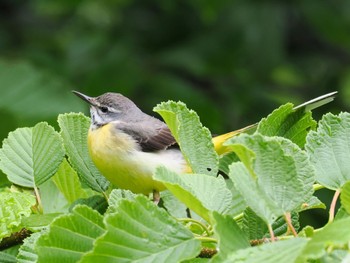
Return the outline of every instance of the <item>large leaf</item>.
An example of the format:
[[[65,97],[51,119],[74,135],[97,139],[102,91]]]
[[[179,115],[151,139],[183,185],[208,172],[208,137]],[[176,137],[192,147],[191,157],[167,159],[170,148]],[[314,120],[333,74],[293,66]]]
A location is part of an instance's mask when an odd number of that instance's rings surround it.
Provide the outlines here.
[[[234,216],[241,214],[247,206],[244,199],[239,191],[236,189],[232,180],[225,180],[227,188],[229,189],[232,195],[231,207],[231,211],[228,213]]]
[[[267,136],[278,136],[288,138],[302,148],[304,145],[306,140],[306,136],[310,129],[316,128],[316,123],[313,119],[310,111],[306,112],[303,108],[294,109],[292,103],[288,103],[281,106],[277,109],[272,112],[268,117],[262,119],[259,123],[257,130],[257,132]]]
[[[133,193],[129,190],[121,189],[113,189],[109,196],[108,203],[108,213],[112,213],[117,211],[120,203],[122,201],[125,199],[130,200],[134,200],[136,196],[137,195]]]
[[[227,215],[225,216],[218,213],[214,211],[213,216],[215,222],[214,225],[214,229],[215,233],[218,238],[219,248],[218,247],[219,253],[214,257],[212,262],[222,262],[226,260],[229,254],[240,249],[243,249],[251,246],[248,240],[243,232],[232,217]]]
[[[7,252],[0,251],[0,258],[2,263],[17,263],[17,260],[15,256],[11,254],[5,253]]]
[[[158,167],[155,174],[154,178],[164,183],[169,191],[170,191],[189,208],[209,222],[210,220],[210,211],[216,211],[220,213],[228,213],[231,208],[232,195],[230,191],[226,186],[225,180],[221,177],[218,178],[203,174],[184,174],[180,175],[169,170],[164,167]]]
[[[170,214],[175,217],[178,218],[184,218],[188,217],[188,215],[187,206],[183,203],[177,198],[168,190],[161,192],[161,199],[163,203],[163,205],[169,213]],[[193,215],[190,216],[193,218]]]
[[[350,147],[350,113],[343,112],[338,115],[334,115],[330,113],[323,116],[316,131],[311,131],[307,137],[307,142],[305,146],[306,149],[309,154],[311,162],[313,163],[316,169],[316,180],[321,184],[333,190],[340,189],[343,184],[350,179],[350,163],[349,159]]]
[[[76,172],[75,171],[69,164],[66,160],[64,160],[56,173],[52,178],[54,182],[60,191],[64,196],[69,203],[71,203],[75,201],[80,198],[86,198],[89,196],[86,190],[83,189],[80,182]]]
[[[28,217],[32,213],[30,208],[36,204],[36,200],[33,195],[26,192],[20,193],[22,192],[16,192],[4,191],[0,193],[0,241],[4,237],[9,236],[12,232],[17,231],[23,217]]]
[[[255,240],[258,244],[262,242],[264,238],[269,238],[270,234],[265,222],[261,218],[256,215],[252,209],[248,207],[244,212],[243,216],[242,225],[242,229],[245,234],[249,240]],[[283,235],[287,233],[288,227],[284,217],[280,217],[272,224],[272,228],[276,236]],[[291,213],[291,218],[292,224],[297,231],[300,227],[299,222],[299,217],[298,213]]]
[[[94,190],[100,192],[104,192],[108,187],[109,183],[105,177],[103,177],[93,163],[89,155],[87,143],[87,137],[88,131],[90,124],[90,119],[82,114],[72,113],[60,115],[59,114],[58,121],[61,131],[61,134],[63,138],[68,157],[70,162],[79,175],[86,184]]]
[[[49,228],[48,227],[54,219],[61,215],[60,213],[51,213],[49,214],[31,214],[30,216],[22,218],[21,224],[21,228],[22,227],[33,232],[36,232],[45,229]]]
[[[348,214],[350,214],[350,181],[348,181],[348,182],[344,184],[341,190],[341,194],[340,198],[342,207],[343,207]]]
[[[24,240],[24,241],[22,245],[19,250],[19,252],[17,256],[18,263],[36,263],[38,258],[38,256],[34,249],[35,245],[35,244],[38,239],[42,234],[42,232],[38,232],[33,234]]]
[[[64,157],[64,150],[61,138],[57,132],[55,132],[53,128],[46,123],[40,123],[32,128],[20,128],[8,134],[8,138],[4,140],[2,148],[0,150],[0,167],[8,177],[10,181],[18,185],[32,188],[41,184],[48,180],[57,170]]]
[[[78,262],[83,255],[84,254],[93,248],[93,244],[94,240],[105,232],[102,216],[97,212],[86,206],[76,206],[70,214],[62,216],[54,220],[54,221],[50,226],[49,231],[41,236],[36,243],[35,250],[38,255],[38,262]]]
[[[348,216],[347,218],[341,219],[334,221],[330,224],[326,225],[324,228],[317,232],[315,232],[311,240],[307,244],[304,249],[303,252],[298,259],[298,262],[304,262],[308,259],[317,259],[321,257],[326,254],[328,247],[336,247],[341,248],[348,244],[350,237],[350,219]]]
[[[67,213],[69,209],[69,203],[53,181],[54,180],[48,180],[48,181],[41,185],[40,188],[40,194],[43,211],[45,214],[52,213]]]
[[[107,230],[106,234],[100,237],[95,243],[93,251],[84,256],[81,262],[160,262],[180,262],[183,260],[195,257],[200,251],[200,242],[194,238],[193,234],[183,226],[174,218],[168,215],[166,211],[157,207],[145,197],[141,196],[136,196],[135,200],[129,200],[125,199],[120,202],[118,211],[107,216],[105,222]]]
[[[306,154],[299,147],[288,140],[280,137],[269,137],[258,134],[250,135],[243,134],[227,142],[243,162],[241,162],[231,164],[229,176],[244,198],[248,206],[252,208],[266,223],[272,224],[277,218],[285,213],[299,208],[311,198],[313,192],[314,170],[310,163]]]
[[[180,146],[182,152],[187,162],[194,173],[205,174],[216,176],[218,171],[218,157],[214,149],[210,131],[201,125],[198,115],[193,111],[188,109],[184,103],[171,101],[159,104],[153,109],[161,115],[169,127],[176,140]]]
[[[225,263],[229,263],[233,262],[238,263],[253,263],[260,262],[269,263],[290,262],[294,262],[305,246],[308,240],[304,238],[293,238],[293,239],[271,243],[245,249],[232,252],[228,255],[226,260],[221,262]]]
[[[101,214],[103,215],[106,211],[108,207],[108,203],[105,197],[99,194],[91,196],[88,198],[81,198],[72,203],[69,209],[70,211],[77,205],[85,205],[97,211]]]

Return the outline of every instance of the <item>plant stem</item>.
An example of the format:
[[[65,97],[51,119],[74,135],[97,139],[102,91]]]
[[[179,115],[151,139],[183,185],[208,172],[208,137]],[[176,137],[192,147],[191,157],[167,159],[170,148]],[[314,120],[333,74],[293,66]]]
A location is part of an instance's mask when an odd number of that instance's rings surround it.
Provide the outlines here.
[[[197,238],[195,239],[202,241],[200,242],[209,243],[217,243],[218,241],[214,238],[199,236],[194,238]]]
[[[178,218],[179,221],[186,222],[190,222],[198,225],[205,231],[208,236],[212,235],[211,234],[208,228],[202,223],[194,219],[190,218]]]
[[[289,230],[293,231],[292,232],[295,237],[297,236],[297,233],[293,225],[292,224],[291,220],[291,216],[290,212],[288,212],[284,214],[285,220],[288,226]]]
[[[268,229],[270,234],[271,240],[273,243],[275,240],[275,236],[273,231],[272,226],[271,224],[268,224]]]
[[[15,245],[22,243],[25,238],[29,236],[32,232],[24,228],[19,231],[11,234],[11,236],[3,238],[0,243],[0,250],[2,250]]]
[[[38,205],[38,209],[39,213],[43,214],[41,213],[43,213],[43,209],[40,195],[38,188],[35,186],[34,185],[34,190],[36,197]]]
[[[334,220],[335,210],[336,203],[340,193],[340,190],[339,189],[335,191],[330,207],[329,214],[329,218],[328,223],[330,223]]]
[[[104,190],[102,193],[102,194],[108,203],[108,199],[109,199],[107,194]]]

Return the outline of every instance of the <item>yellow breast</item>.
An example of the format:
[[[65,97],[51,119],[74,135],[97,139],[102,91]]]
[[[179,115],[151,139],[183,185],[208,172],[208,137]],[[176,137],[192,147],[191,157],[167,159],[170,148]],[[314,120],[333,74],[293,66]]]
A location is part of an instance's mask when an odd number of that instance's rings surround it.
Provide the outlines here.
[[[148,194],[154,191],[161,191],[165,189],[163,184],[153,180],[152,176],[156,167],[160,165],[164,165],[177,172],[181,172],[185,170],[186,165],[180,152],[170,150],[160,151],[155,153],[143,152],[138,149],[136,141],[130,136],[122,132],[115,128],[116,123],[111,123],[98,128],[89,130],[88,139],[88,146],[91,158],[98,169],[111,183],[120,188],[124,189],[128,189],[135,193],[141,193]]]

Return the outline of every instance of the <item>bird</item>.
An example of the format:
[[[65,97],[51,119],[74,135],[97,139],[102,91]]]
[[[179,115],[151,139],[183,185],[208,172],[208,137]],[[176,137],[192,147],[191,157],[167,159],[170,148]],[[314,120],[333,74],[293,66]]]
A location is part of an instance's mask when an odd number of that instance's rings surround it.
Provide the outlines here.
[[[88,133],[88,137],[87,141],[89,153],[93,162],[100,172],[105,177],[116,187],[147,195],[153,193],[153,199],[157,203],[160,197],[159,192],[167,189],[161,182],[154,180],[152,176],[158,166],[166,166],[168,169],[177,173],[183,173],[190,170],[179,148],[174,146],[177,142],[165,122],[143,112],[133,101],[119,93],[108,92],[96,97],[91,97],[80,92],[72,90],[72,92],[90,105],[91,124]],[[307,111],[332,101],[337,92],[333,92],[328,94],[321,96],[295,107],[294,109]],[[221,155],[224,150],[223,143],[230,138],[243,131],[256,128],[257,124],[253,124],[245,128],[214,137],[213,142],[216,151]]]

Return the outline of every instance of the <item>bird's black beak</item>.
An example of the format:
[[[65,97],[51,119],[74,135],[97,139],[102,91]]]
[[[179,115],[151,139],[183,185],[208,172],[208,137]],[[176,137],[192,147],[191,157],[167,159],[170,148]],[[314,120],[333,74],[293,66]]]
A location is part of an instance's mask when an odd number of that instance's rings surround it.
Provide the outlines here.
[[[76,91],[73,90],[72,93],[73,93],[83,100],[87,102],[91,105],[96,105],[96,99],[92,97],[86,95],[80,92]]]

